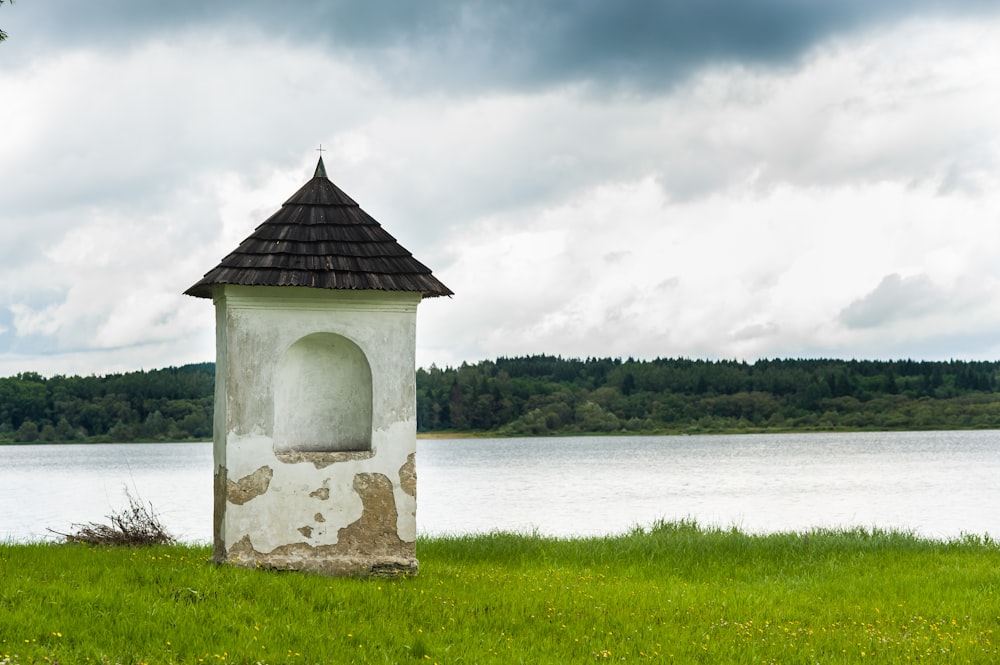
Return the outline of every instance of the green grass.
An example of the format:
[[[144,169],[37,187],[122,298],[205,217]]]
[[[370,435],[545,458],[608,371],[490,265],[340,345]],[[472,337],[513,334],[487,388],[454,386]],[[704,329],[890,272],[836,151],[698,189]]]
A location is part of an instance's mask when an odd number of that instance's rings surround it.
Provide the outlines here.
[[[988,539],[970,537],[946,542],[924,540],[908,534],[861,530],[756,536],[683,522],[660,524],[619,537],[567,540],[509,534],[423,539],[417,543],[422,572],[416,578],[392,580],[332,579],[309,575],[213,566],[206,546],[174,546],[128,549],[42,544],[0,544],[0,663],[556,663],[613,662],[740,663],[991,663],[1000,661],[1000,545]]]

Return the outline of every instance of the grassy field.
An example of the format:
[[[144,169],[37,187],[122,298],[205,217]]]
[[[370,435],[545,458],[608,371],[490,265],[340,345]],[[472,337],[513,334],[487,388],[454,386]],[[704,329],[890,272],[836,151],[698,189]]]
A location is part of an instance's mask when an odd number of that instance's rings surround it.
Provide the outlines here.
[[[80,545],[0,544],[0,664],[13,663],[569,663],[604,662],[751,663],[1000,663],[1000,544],[974,537],[947,542],[930,541],[899,533],[852,531],[752,536],[729,530],[704,529],[690,523],[666,523],[618,537],[564,540],[509,534],[419,540],[420,573],[415,579],[355,580],[213,566],[207,547],[99,548]]]

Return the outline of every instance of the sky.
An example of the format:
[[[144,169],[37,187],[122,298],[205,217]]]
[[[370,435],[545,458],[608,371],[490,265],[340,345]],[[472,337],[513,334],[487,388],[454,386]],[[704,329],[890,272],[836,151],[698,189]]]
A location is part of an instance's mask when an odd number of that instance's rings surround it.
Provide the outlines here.
[[[739,359],[784,358],[1000,360],[1000,3],[977,0],[507,0],[297,0],[177,0],[165,4],[127,0],[17,0],[0,8],[0,140],[0,377],[30,371],[49,376],[146,370],[214,360],[214,315],[210,301],[182,294],[310,178],[321,153],[330,177],[456,293],[452,298],[426,299],[418,308],[417,365],[442,367],[506,356]]]

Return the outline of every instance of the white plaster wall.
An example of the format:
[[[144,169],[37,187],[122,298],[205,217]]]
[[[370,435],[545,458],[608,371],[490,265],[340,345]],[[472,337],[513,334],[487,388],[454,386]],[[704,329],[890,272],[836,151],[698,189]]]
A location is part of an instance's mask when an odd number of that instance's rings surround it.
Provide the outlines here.
[[[279,358],[274,385],[274,442],[276,451],[296,451],[329,452],[371,449],[372,401],[372,379],[370,366],[361,348],[345,337],[328,333],[315,333],[299,339]]]
[[[235,482],[266,466],[273,472],[267,491],[239,506],[231,501],[222,502],[221,537],[226,550],[248,535],[256,551],[265,553],[285,544],[304,543],[314,546],[337,544],[337,531],[361,517],[362,504],[352,485],[357,473],[379,473],[390,479],[397,510],[397,536],[407,542],[415,541],[415,498],[402,490],[399,473],[416,447],[415,388],[415,323],[420,294],[336,291],[316,289],[224,286],[216,292],[217,336],[216,467],[225,469],[229,482]],[[340,460],[325,466],[308,461],[283,462],[274,450],[275,390],[294,390],[287,376],[276,381],[279,362],[288,349],[300,339],[316,333],[332,333],[350,339],[363,352],[371,370],[371,452],[360,459]]]
[[[397,534],[401,541],[412,542],[416,539],[416,499],[401,490],[398,471],[407,461],[408,454],[402,454],[401,446],[382,446],[381,453],[365,460],[338,463],[319,469],[307,462],[288,464],[275,461],[270,465],[274,473],[268,492],[242,505],[227,504],[225,545],[227,550],[246,535],[250,535],[254,548],[263,554],[288,543],[306,543],[313,546],[337,544],[338,531],[359,519],[362,513],[361,499],[353,489],[353,480],[357,473],[381,473],[392,481],[397,513]],[[230,445],[230,459],[240,462],[228,471],[231,479],[250,475],[261,465],[256,462],[263,460],[275,460],[269,437],[241,437]],[[400,423],[393,429],[410,430],[411,423]],[[298,530],[303,527],[311,527],[310,537],[306,537]],[[330,492],[325,500],[318,491],[325,488]],[[322,516],[323,522],[316,519],[317,513]]]

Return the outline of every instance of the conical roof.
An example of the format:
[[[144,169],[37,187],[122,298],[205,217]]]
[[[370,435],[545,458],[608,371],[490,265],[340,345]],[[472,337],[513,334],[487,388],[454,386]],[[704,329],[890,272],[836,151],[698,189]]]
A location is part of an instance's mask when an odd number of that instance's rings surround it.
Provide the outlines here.
[[[431,270],[418,261],[352,199],[327,178],[321,156],[314,176],[234,250],[185,293],[197,297],[212,297],[212,287],[226,284],[252,286],[293,286],[343,290],[369,290],[419,292],[424,297],[452,295],[452,291],[432,275]]]

